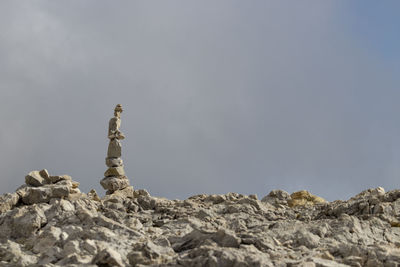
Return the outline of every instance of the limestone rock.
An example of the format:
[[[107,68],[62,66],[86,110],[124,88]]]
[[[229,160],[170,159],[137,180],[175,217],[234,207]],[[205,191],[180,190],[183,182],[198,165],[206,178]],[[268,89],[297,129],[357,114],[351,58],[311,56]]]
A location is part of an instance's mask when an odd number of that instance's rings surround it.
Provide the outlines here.
[[[319,202],[305,193],[291,195],[281,190],[271,191],[261,202],[256,197],[233,193],[222,195],[197,195],[184,200],[171,200],[152,196],[145,190],[134,190],[131,185],[100,198],[94,190],[86,194],[71,193],[74,189],[72,180],[61,180],[56,183],[37,187],[25,185],[12,194],[6,194],[0,197],[0,207],[7,207],[0,215],[0,266],[184,266],[374,266],[397,266],[400,261],[400,236],[399,232],[400,190],[386,192],[382,189],[369,189],[346,201]],[[292,199],[303,201],[301,205],[288,206]],[[127,179],[114,178],[123,181]]]

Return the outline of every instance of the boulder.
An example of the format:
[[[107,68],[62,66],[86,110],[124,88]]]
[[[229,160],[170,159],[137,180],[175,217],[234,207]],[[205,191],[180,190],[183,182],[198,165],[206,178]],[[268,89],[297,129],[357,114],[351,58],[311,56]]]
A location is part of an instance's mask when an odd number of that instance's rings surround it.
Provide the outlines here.
[[[25,194],[22,198],[22,202],[29,205],[37,203],[45,203],[49,202],[51,198],[59,198],[68,197],[70,193],[71,188],[66,185],[46,185],[48,186],[38,187],[34,187],[28,188]]]
[[[112,177],[104,177],[100,182],[100,183],[105,190],[108,190],[112,192],[114,191],[123,189],[129,186],[129,180],[125,177],[126,178]]]

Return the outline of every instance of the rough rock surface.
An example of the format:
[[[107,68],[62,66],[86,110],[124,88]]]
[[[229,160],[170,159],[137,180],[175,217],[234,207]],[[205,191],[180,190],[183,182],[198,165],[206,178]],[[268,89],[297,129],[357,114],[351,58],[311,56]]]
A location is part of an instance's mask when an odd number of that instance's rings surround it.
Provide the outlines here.
[[[14,193],[0,196],[0,266],[287,266],[388,266],[400,266],[400,189],[384,193],[383,188],[369,189],[346,201],[327,202],[310,196],[308,192],[290,194],[281,190],[272,191],[260,201],[254,194],[249,196],[233,193],[222,195],[197,195],[184,200],[171,200],[151,196],[144,190],[134,190],[131,186],[100,198],[93,189],[87,194],[75,192],[77,184],[65,179],[53,184],[46,184],[42,186],[23,186]],[[298,201],[294,206],[292,197]]]

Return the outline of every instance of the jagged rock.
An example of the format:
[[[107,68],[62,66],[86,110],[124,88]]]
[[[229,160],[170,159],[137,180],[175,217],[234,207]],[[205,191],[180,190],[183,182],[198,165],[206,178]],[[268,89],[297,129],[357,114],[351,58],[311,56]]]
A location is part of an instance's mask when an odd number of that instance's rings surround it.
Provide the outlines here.
[[[44,212],[40,207],[36,206],[22,206],[22,207],[14,209],[4,214],[0,218],[0,239],[4,239],[4,238],[16,240],[20,238],[27,238],[29,237],[46,223],[47,223],[47,219]]]
[[[0,214],[5,212],[11,209],[15,206],[16,206],[20,199],[21,198],[19,194],[17,193],[7,193],[1,196],[0,197]]]
[[[171,200],[152,196],[145,190],[134,190],[131,185],[100,198],[96,192],[70,194],[74,183],[70,180],[61,180],[54,184],[47,184],[39,187],[25,186],[18,189],[16,193],[4,195],[0,198],[0,207],[9,206],[0,215],[0,266],[142,266],[146,265],[159,266],[345,266],[397,266],[400,261],[400,234],[399,230],[400,190],[385,192],[381,189],[369,189],[346,201],[336,201],[313,205],[308,203],[291,207],[284,203],[297,198],[289,196],[285,191],[273,190],[260,202],[257,197],[231,193],[220,195],[197,195],[184,200]],[[49,192],[32,200],[34,192]],[[69,191],[69,197],[63,197]]]
[[[289,203],[287,202],[291,200],[290,194],[288,192],[281,190],[272,190],[270,193],[261,200],[262,202],[269,203],[273,205],[278,205],[276,204],[282,205],[286,205]]]
[[[25,181],[27,185],[36,186],[41,186],[45,184],[46,184],[46,180],[42,177],[39,171],[32,171],[25,177]]]
[[[105,177],[109,177],[113,176],[117,177],[120,176],[124,176],[125,174],[124,168],[121,166],[117,167],[109,167],[105,173],[104,174]]]
[[[42,253],[52,248],[61,238],[62,231],[60,228],[51,226],[47,230],[42,232],[42,234],[37,237],[37,241],[35,243],[33,247],[33,252],[38,253]]]

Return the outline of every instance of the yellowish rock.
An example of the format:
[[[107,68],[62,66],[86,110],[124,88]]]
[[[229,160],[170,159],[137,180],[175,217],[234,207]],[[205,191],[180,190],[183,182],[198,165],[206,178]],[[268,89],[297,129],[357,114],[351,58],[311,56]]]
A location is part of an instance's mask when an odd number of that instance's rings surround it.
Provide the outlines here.
[[[291,198],[288,202],[289,207],[304,206],[314,206],[312,205],[327,203],[327,201],[320,197],[313,195],[309,192],[305,190],[301,190],[303,191],[298,191],[291,194]]]

